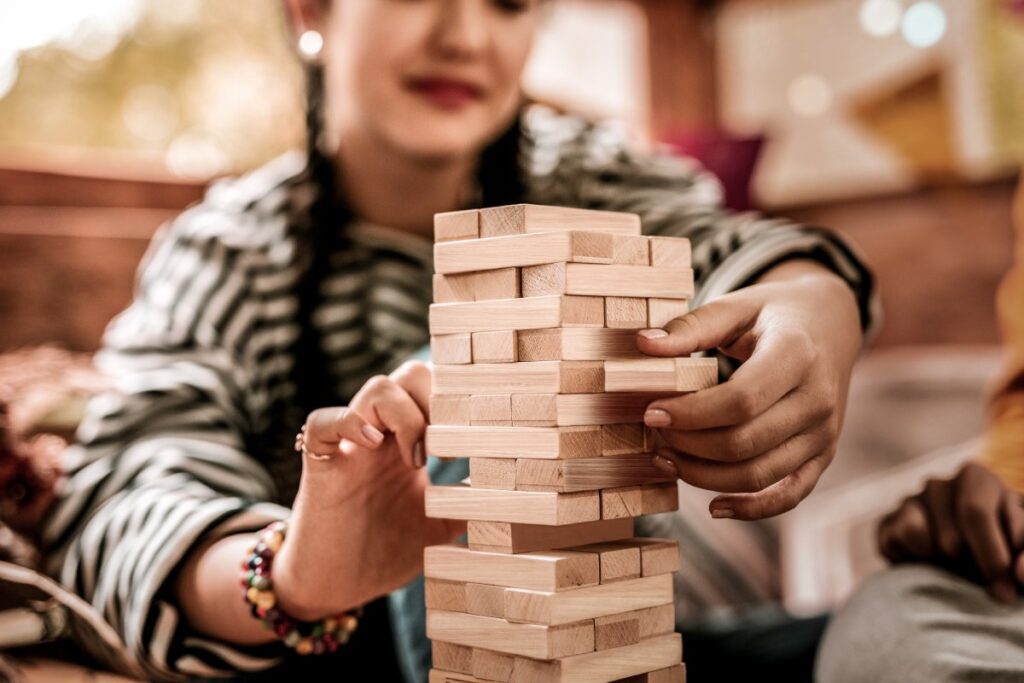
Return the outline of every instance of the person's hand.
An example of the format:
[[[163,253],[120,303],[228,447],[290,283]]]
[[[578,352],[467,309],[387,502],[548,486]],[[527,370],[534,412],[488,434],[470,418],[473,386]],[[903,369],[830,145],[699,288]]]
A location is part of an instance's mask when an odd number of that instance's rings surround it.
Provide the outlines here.
[[[710,503],[711,516],[758,519],[786,512],[808,495],[833,457],[844,414],[850,374],[862,344],[859,315],[852,292],[843,281],[816,264],[799,261],[781,265],[758,284],[733,292],[674,320],[662,330],[641,330],[637,347],[647,355],[667,357],[687,356],[694,352],[715,349],[743,362],[728,381],[703,391],[652,401],[645,414],[645,424],[658,428],[665,445],[654,458],[654,464],[692,485],[722,493]]]
[[[897,509],[881,520],[878,529],[878,542],[881,553],[893,563],[929,562],[986,584],[993,597],[1007,604],[1017,599],[1018,587],[1024,584],[1024,510],[1020,496],[1006,487],[992,471],[978,464],[966,464],[953,478],[945,480],[931,479],[921,492],[904,500]]]
[[[448,542],[464,532],[464,523],[425,518],[424,497],[427,480],[423,439],[429,415],[430,367],[420,362],[408,362],[388,377],[374,377],[356,394],[348,407],[324,408],[311,413],[306,424],[306,443],[309,453],[334,455],[327,461],[304,456],[302,478],[285,541],[274,564],[275,589],[285,611],[297,618],[316,618],[354,607],[396,589],[413,579],[421,571],[424,546]]]

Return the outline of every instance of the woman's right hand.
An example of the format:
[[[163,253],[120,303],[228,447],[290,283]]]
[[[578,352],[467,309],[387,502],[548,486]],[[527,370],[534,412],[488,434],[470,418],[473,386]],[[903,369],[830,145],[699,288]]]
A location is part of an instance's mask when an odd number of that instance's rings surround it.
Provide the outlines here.
[[[464,523],[427,518],[424,513],[424,492],[429,483],[424,465],[426,458],[423,440],[429,416],[430,368],[425,363],[409,361],[387,377],[379,376],[369,380],[346,407],[324,408],[311,413],[306,422],[306,443],[308,452],[334,455],[325,461],[303,456],[303,472],[286,539],[274,563],[275,591],[282,609],[295,618],[314,619],[359,606],[409,583],[421,570],[424,546],[449,542],[464,532]]]
[[[984,582],[995,599],[1008,603],[1017,601],[1018,587],[1024,586],[1024,512],[1020,496],[1008,488],[991,470],[974,463],[968,463],[950,480],[929,480],[922,492],[903,501],[902,505],[882,520],[877,531],[880,552],[892,562],[928,562]]]

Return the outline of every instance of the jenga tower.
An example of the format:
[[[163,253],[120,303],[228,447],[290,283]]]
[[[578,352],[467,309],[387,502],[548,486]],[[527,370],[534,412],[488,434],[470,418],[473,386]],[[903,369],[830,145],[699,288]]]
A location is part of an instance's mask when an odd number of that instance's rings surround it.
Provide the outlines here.
[[[431,683],[535,683],[579,681],[682,682],[681,639],[675,631],[672,574],[680,566],[676,541],[633,537],[635,516],[678,510],[677,482],[650,464],[655,436],[641,421],[647,404],[656,397],[706,388],[718,381],[715,359],[645,357],[636,349],[635,330],[660,326],[686,312],[693,290],[689,243],[686,239],[643,236],[637,215],[529,205],[518,205],[436,215],[434,303],[430,312],[434,376],[426,450],[437,457],[469,458],[470,484],[430,487],[426,499],[427,516],[468,520],[468,545],[429,546],[425,553],[427,636],[433,640]]]

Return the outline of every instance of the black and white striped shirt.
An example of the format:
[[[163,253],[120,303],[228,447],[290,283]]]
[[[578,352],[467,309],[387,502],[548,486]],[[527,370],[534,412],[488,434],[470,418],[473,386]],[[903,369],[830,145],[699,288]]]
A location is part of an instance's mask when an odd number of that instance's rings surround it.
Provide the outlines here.
[[[242,647],[212,640],[191,630],[180,618],[167,580],[197,541],[260,528],[271,520],[288,517],[301,466],[290,444],[304,416],[295,409],[291,349],[300,329],[296,322],[300,224],[308,218],[309,184],[302,155],[291,153],[243,177],[214,183],[204,200],[159,230],[138,271],[134,302],[109,325],[96,363],[114,378],[117,390],[93,399],[75,445],[66,451],[67,482],[43,529],[50,573],[93,605],[122,637],[134,674],[162,680],[262,670],[278,662],[281,646]],[[826,231],[753,215],[730,215],[722,210],[720,183],[689,160],[632,153],[614,130],[535,108],[524,114],[521,162],[529,202],[639,213],[646,232],[690,237],[700,304],[744,285],[780,259],[811,255],[834,269],[856,290],[867,325],[874,305],[870,275],[845,243]],[[371,376],[388,372],[428,342],[427,311],[431,296],[431,245],[427,240],[358,222],[346,227],[345,247],[330,254],[331,271],[321,285],[323,297],[313,316],[340,406]]]

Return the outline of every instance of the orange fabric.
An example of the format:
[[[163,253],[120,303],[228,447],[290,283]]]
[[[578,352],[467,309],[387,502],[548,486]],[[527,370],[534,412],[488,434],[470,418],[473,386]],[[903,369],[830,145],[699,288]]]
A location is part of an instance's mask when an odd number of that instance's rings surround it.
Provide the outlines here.
[[[997,300],[998,312],[1008,359],[1007,367],[991,403],[991,422],[986,434],[982,458],[1008,485],[1016,490],[1024,492],[1024,175],[1022,175],[1014,204],[1014,221],[1016,232],[1016,245],[1014,265],[1001,284]]]

